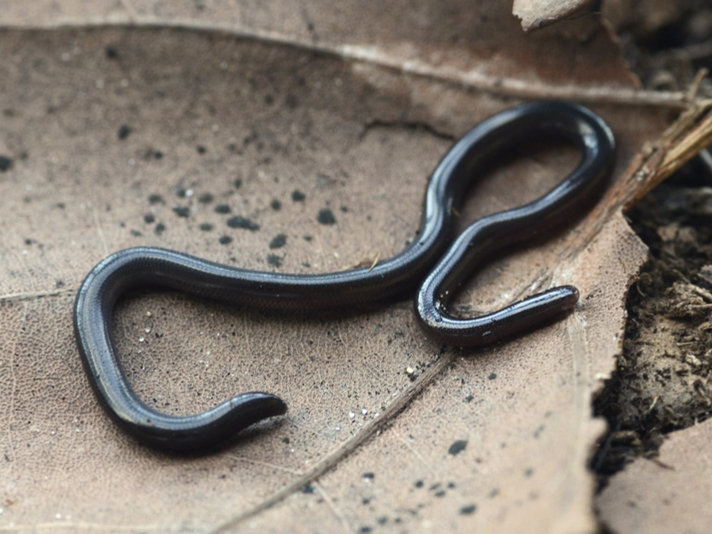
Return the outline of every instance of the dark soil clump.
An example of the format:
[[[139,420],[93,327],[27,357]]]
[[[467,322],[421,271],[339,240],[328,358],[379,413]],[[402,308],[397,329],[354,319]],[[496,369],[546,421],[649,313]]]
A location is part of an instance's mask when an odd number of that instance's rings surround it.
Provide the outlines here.
[[[592,463],[603,485],[610,475],[622,469],[629,460],[638,455],[655,456],[666,433],[693,425],[710,417],[712,413],[712,275],[712,171],[698,158],[679,171],[676,175],[654,191],[629,213],[631,225],[650,249],[650,260],[643,268],[637,283],[631,287],[627,302],[628,317],[623,350],[616,373],[594,405],[595,414],[608,419],[610,432]]]

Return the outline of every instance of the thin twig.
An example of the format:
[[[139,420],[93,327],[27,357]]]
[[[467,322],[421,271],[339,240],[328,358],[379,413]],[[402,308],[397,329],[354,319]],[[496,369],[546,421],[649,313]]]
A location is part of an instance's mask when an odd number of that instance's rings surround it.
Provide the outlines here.
[[[336,507],[333,501],[320,484],[312,484],[319,492],[329,508],[342,525],[344,527],[344,531],[348,534],[354,531],[346,518]]]
[[[435,377],[453,361],[456,352],[450,349],[436,361],[418,378],[414,381],[377,417],[368,421],[355,435],[339,446],[306,472],[252,508],[238,515],[212,532],[216,534],[229,532],[241,523],[276,505],[308,484],[316,480],[334,467],[385,426],[428,386]]]
[[[50,290],[13,293],[2,295],[0,295],[0,302],[20,300],[27,300],[29,299],[63,295],[75,292],[77,290],[70,288],[66,288],[64,289]]]
[[[61,17],[31,25],[7,23],[6,28],[34,29],[85,28],[92,26],[108,26],[159,27],[218,32],[258,41],[294,47],[310,51],[333,55],[347,60],[376,66],[415,76],[453,83],[497,95],[523,99],[560,99],[601,104],[655,106],[685,108],[690,105],[688,92],[670,92],[650,91],[610,85],[594,87],[569,84],[553,85],[524,79],[490,76],[474,70],[464,71],[458,66],[445,64],[437,65],[416,59],[406,59],[375,46],[341,45],[312,40],[312,36],[298,36],[244,26],[228,22],[195,20],[187,18],[176,18],[168,20],[162,17],[144,13],[124,16],[114,13],[110,18],[102,16],[88,17]]]
[[[702,83],[709,73],[708,69],[704,68],[699,69],[689,87],[687,94],[688,101],[692,102],[697,99],[700,89]]]

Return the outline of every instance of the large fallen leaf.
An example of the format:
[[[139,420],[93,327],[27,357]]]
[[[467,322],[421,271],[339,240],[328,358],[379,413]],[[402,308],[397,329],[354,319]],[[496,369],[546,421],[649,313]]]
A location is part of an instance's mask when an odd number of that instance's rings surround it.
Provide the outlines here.
[[[583,297],[579,310],[566,321],[512,342],[480,351],[442,350],[416,329],[409,302],[331,317],[296,317],[242,310],[162,292],[129,299],[117,310],[116,325],[124,365],[135,389],[149,403],[170,413],[194,413],[245,390],[266,390],[284,397],[291,407],[287,417],[256,426],[225,452],[204,458],[175,458],[142,448],[112,425],[93,398],[80,364],[70,324],[74,293],[86,271],[109,252],[140,244],[158,245],[245,267],[303,273],[333,271],[401,250],[417,226],[423,190],[429,174],[454,139],[485,118],[528,97],[575,97],[591,103],[611,124],[620,142],[617,178],[643,144],[657,137],[671,118],[668,109],[617,104],[681,102],[684,96],[638,93],[607,33],[592,20],[576,21],[565,31],[523,35],[505,2],[401,3],[366,10],[359,2],[301,2],[246,7],[237,3],[57,2],[9,5],[0,20],[7,25],[44,27],[0,32],[0,107],[3,111],[0,152],[14,163],[0,178],[4,217],[1,247],[4,357],[0,366],[1,524],[15,530],[133,531],[222,530],[300,531],[373,530],[398,526],[410,530],[483,531],[593,532],[592,479],[585,462],[604,425],[591,419],[590,397],[612,370],[620,344],[626,287],[646,253],[620,215],[620,206],[636,189],[636,166],[590,218],[549,242],[496,261],[484,268],[459,300],[477,310],[497,308],[534,289],[564,282],[577,284]],[[530,200],[563,178],[578,160],[573,150],[545,145],[529,147],[474,188],[464,220]],[[104,27],[113,22],[188,27],[183,29]],[[235,215],[252,220],[260,229],[253,232],[228,225]],[[100,24],[96,29],[46,29],[59,24]],[[330,210],[336,224],[319,224],[319,211]]]

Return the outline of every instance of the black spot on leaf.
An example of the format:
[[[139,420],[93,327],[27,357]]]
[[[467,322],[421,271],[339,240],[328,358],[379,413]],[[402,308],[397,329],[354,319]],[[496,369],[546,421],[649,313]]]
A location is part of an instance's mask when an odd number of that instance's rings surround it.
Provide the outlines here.
[[[235,216],[228,219],[227,224],[230,228],[235,228],[246,229],[251,231],[255,231],[259,230],[260,226],[256,223],[246,218],[239,216]]]
[[[324,225],[332,225],[336,223],[336,220],[333,213],[330,209],[321,209],[317,217],[318,222]]]
[[[448,453],[454,456],[465,450],[466,446],[467,446],[468,442],[467,440],[457,440],[452,443],[448,450]]]

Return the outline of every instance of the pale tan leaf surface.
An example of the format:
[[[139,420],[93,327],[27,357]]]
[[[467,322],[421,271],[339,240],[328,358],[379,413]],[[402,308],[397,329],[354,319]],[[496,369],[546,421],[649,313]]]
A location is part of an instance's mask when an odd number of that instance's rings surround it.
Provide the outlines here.
[[[537,288],[572,282],[581,289],[582,303],[572,318],[527,337],[483,351],[444,351],[416,329],[410,302],[327,317],[296,317],[242,310],[163,292],[127,299],[117,309],[116,329],[123,362],[136,391],[149,403],[170,413],[195,413],[245,390],[266,390],[282,396],[291,406],[288,415],[256,426],[226,451],[204,458],[175,458],[143,449],[109,422],[91,393],[75,347],[71,323],[73,296],[85,273],[109,252],[140,244],[173,248],[225,263],[280,272],[328,272],[397,253],[414,234],[429,173],[456,138],[483,119],[517,103],[509,89],[484,93],[442,78],[403,74],[405,56],[457,72],[478,65],[493,79],[511,80],[553,95],[561,84],[635,90],[606,33],[587,21],[589,40],[548,31],[524,37],[504,2],[415,5],[422,18],[398,17],[413,10],[412,3],[394,5],[393,14],[359,9],[356,3],[306,4],[335,53],[304,40],[310,27],[291,16],[292,4],[227,9],[208,3],[122,2],[12,4],[2,16],[7,25],[53,26],[60,20],[75,25],[118,22],[212,25],[224,32],[150,28],[7,30],[0,32],[0,154],[13,158],[13,167],[0,175],[0,201],[6,214],[0,239],[2,309],[0,379],[0,526],[15,531],[56,530],[86,532],[244,531],[312,532],[369,530],[516,531],[526,524],[531,532],[594,532],[596,527],[591,508],[593,480],[585,464],[602,424],[591,419],[590,397],[613,369],[624,318],[624,293],[646,252],[620,216],[616,195],[577,229],[486,266],[459,301],[472,312],[499,307]],[[529,147],[476,186],[462,220],[523,203],[557,183],[578,161],[572,149],[544,145]],[[660,109],[601,105],[595,108],[610,122],[620,141],[617,177],[644,143],[657,137],[671,117]],[[377,42],[386,61],[364,61],[347,55],[333,43],[364,43]],[[231,216],[245,216],[260,226],[255,232],[226,225]],[[319,224],[318,213],[328,208],[337,224]],[[240,34],[251,28],[260,39],[234,38],[229,28]],[[453,34],[425,45],[440,27]],[[464,20],[482,24],[478,39]],[[365,18],[343,23],[352,13]]]
[[[612,478],[609,485],[597,499],[602,518],[614,531],[627,534],[642,533],[650,534],[676,532],[684,532],[692,534],[709,532],[712,521],[712,511],[709,506],[709,496],[712,489],[712,468],[710,456],[710,441],[712,437],[712,423],[707,422],[670,434],[660,449],[660,455],[654,460],[638,459]]]

